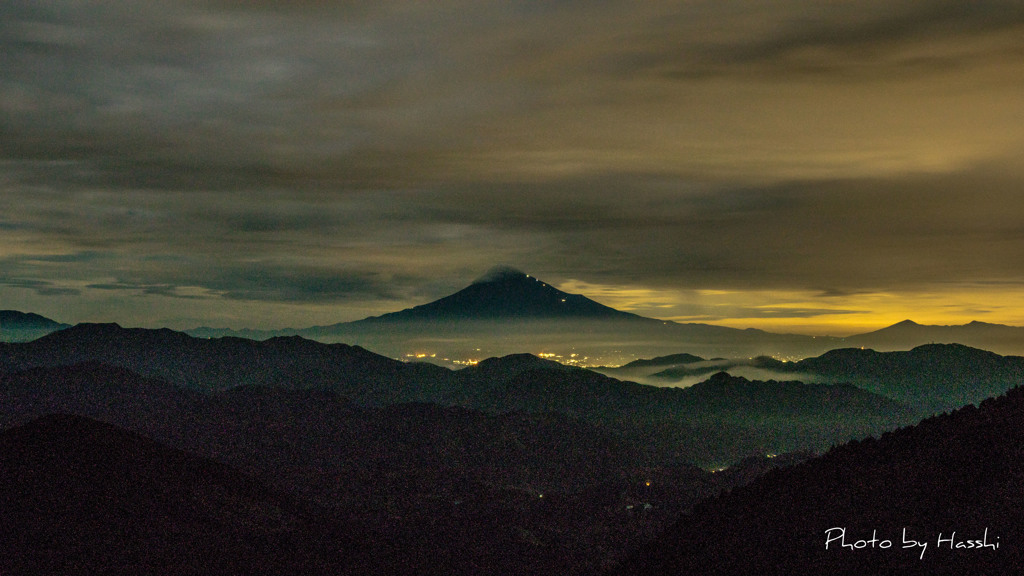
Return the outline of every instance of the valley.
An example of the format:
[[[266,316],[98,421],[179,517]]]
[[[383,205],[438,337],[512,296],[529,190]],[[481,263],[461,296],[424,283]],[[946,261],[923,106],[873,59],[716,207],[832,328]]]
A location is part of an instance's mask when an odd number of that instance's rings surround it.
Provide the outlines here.
[[[0,539],[61,574],[76,565],[110,573],[134,573],[129,556],[171,572],[246,565],[251,573],[399,574],[442,570],[447,574],[562,574],[595,576],[663,571],[650,561],[676,546],[665,539],[685,538],[695,518],[727,519],[727,512],[708,512],[797,470],[824,465],[881,439],[891,443],[915,430],[980,405],[991,411],[991,397],[1015,394],[1024,374],[1024,359],[958,344],[924,344],[895,352],[841,346],[786,362],[771,354],[740,355],[796,343],[807,354],[827,341],[695,325],[674,325],[626,314],[562,292],[517,271],[501,270],[445,300],[359,323],[306,329],[290,334],[237,335],[123,327],[112,323],[67,326],[34,316],[9,314],[5,329],[22,320],[42,333],[0,344],[0,454],[11,473],[0,478],[0,489],[15,521]],[[589,365],[602,357],[546,352],[487,356],[483,347],[471,361],[439,361],[436,352],[393,357],[361,345],[329,341],[359,333],[409,346],[408,334],[453,343],[443,335],[501,334],[501,346],[522,346],[540,331],[570,351],[615,335],[619,349],[672,350],[616,365]],[[200,569],[176,552],[177,540],[152,549],[143,535],[171,532],[187,539],[205,537],[197,526],[214,526],[219,545],[199,549],[205,568]],[[149,520],[148,533],[112,509],[162,510],[155,497],[180,502],[181,511]],[[172,487],[166,475],[189,461],[188,485]],[[897,463],[898,482],[918,482],[919,472]],[[130,502],[91,495],[98,489],[127,494]],[[46,538],[82,543],[76,548],[41,546]],[[87,475],[58,480],[60,468],[90,470]],[[289,552],[273,561],[256,560],[283,546]],[[692,349],[671,348],[691,337],[705,343]],[[796,506],[772,495],[759,505]],[[0,569],[15,573],[26,566],[7,560]],[[846,463],[843,474],[875,473]],[[54,492],[55,482],[72,482],[63,496]],[[691,562],[669,555],[665,567]],[[60,509],[60,529],[47,527]],[[100,465],[116,453],[129,459]],[[80,530],[94,531],[95,539],[81,540]],[[669,332],[684,340],[657,340]]]

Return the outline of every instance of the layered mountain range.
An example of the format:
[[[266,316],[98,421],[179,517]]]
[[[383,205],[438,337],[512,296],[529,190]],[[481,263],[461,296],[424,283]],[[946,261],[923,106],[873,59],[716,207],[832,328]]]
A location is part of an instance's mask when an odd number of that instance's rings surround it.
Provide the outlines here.
[[[700,574],[717,575],[754,574],[776,575],[827,574],[858,576],[866,574],[977,575],[1017,573],[1024,557],[1020,536],[1024,526],[1017,508],[1024,499],[1024,451],[1024,389],[1016,388],[1001,397],[922,421],[917,425],[839,447],[819,458],[761,477],[750,484],[696,506],[667,531],[641,549],[615,573],[623,575]]]
[[[0,539],[52,569],[33,573],[128,573],[139,568],[129,561],[151,536],[167,530],[178,534],[140,556],[153,570],[211,559],[209,574],[249,549],[255,562],[280,545],[282,558],[297,557],[295,566],[279,573],[301,573],[310,562],[335,574],[391,574],[440,570],[447,574],[595,573],[676,518],[678,510],[786,459],[746,461],[737,470],[716,474],[667,458],[658,461],[645,444],[610,427],[555,412],[495,411],[413,402],[364,407],[331,390],[246,385],[217,392],[195,391],[106,364],[87,362],[0,373],[0,429],[11,429],[10,449],[0,452],[7,475],[0,479],[6,510],[17,510]],[[228,480],[208,464],[188,464],[209,473],[181,475],[181,456],[144,445],[126,433],[81,423],[38,425],[36,419],[57,413],[104,422],[155,440],[168,447],[227,465],[253,478]],[[230,521],[252,530],[249,537],[242,529],[198,547],[182,545],[182,538],[195,538]],[[238,496],[235,485],[260,484],[300,500],[286,505],[276,496]],[[56,527],[46,528],[55,517],[35,503],[47,497],[67,515]],[[182,509],[165,517],[165,497]],[[18,555],[0,568],[18,569]],[[232,539],[253,537],[250,549]],[[329,562],[318,563],[318,553],[333,553]],[[44,543],[51,537],[66,543],[54,548]],[[256,521],[245,520],[252,510],[263,511]],[[44,447],[33,448],[36,437],[48,438]],[[158,472],[132,476],[134,467]],[[133,515],[136,507],[153,507],[149,513]],[[120,531],[130,534],[120,543],[114,540]],[[270,573],[281,563],[267,562]]]
[[[173,449],[125,429],[72,414],[51,414],[0,432],[0,507],[4,516],[0,528],[0,572],[7,574],[115,575],[156,574],[334,574],[347,563],[351,527],[334,521],[318,510],[281,491],[268,488],[260,482],[218,462]]]
[[[1022,556],[1012,537],[1024,528],[1011,512],[1019,501],[1021,393],[1024,359],[957,344],[925,344],[897,352],[840,347],[785,363],[769,356],[713,357],[684,349],[594,371],[519,352],[485,358],[457,371],[430,363],[399,361],[350,343],[327,343],[295,335],[248,339],[96,324],[61,325],[26,314],[5,314],[3,328],[32,325],[46,334],[25,342],[0,343],[0,502],[7,516],[0,532],[0,573],[198,573],[465,574],[752,573],[1006,573]],[[627,314],[563,292],[515,270],[501,269],[449,297],[423,306],[340,326],[380,337],[416,332],[440,340],[500,329],[502,346],[517,346],[535,330],[560,327],[559,337],[596,342],[613,326],[620,341],[655,333],[707,339],[709,351],[789,337],[700,325],[678,325]],[[902,526],[929,543],[927,564],[899,550],[866,549],[869,530],[894,539]],[[967,554],[936,539],[953,531],[970,540],[987,527],[1003,547]],[[853,548],[826,539],[831,528],[842,528]],[[927,328],[902,322],[897,331],[919,333]],[[311,328],[322,336],[341,327]],[[737,346],[736,333],[752,340]]]
[[[0,434],[5,469],[48,474],[45,478],[11,472],[0,484],[8,510],[21,510],[0,538],[60,573],[69,573],[65,561],[118,573],[130,573],[118,563],[145,545],[145,535],[175,529],[193,539],[220,522],[237,522],[253,509],[270,511],[194,549],[214,566],[235,565],[240,553],[259,560],[269,547],[290,550],[265,567],[322,565],[339,574],[394,574],[410,567],[454,574],[598,574],[623,559],[700,501],[779,466],[809,457],[773,457],[786,450],[823,449],[916,422],[922,411],[897,399],[848,384],[750,380],[720,372],[687,389],[644,386],[523,354],[491,359],[460,371],[395,361],[359,348],[292,337],[257,341],[234,338],[202,339],[167,330],[128,329],[104,324],[74,326],[29,343],[0,344],[0,427],[16,435]],[[951,345],[931,345],[898,354],[841,349],[806,361],[799,369],[856,377],[882,391],[908,393],[885,383],[899,371],[920,397],[946,398],[939,383],[980,396],[1011,383],[1022,359]],[[33,421],[56,412],[94,419],[253,476],[223,485],[223,473],[198,463],[172,486],[159,469],[178,470],[180,456],[141,444],[130,435],[73,419]],[[50,490],[60,468],[94,470],[79,480],[121,496],[96,499],[96,489]],[[179,500],[183,511],[155,520],[120,515],[136,506],[161,508],[144,495]],[[106,454],[138,455],[155,474],[121,481],[107,471],[144,466],[132,459],[104,465]],[[154,566],[178,566],[176,539],[143,555]],[[49,454],[75,454],[76,460],[44,460],[27,443],[38,437],[48,447],[75,439],[68,449],[38,448]],[[46,527],[51,515],[35,503],[47,497],[66,514],[60,533]],[[645,370],[700,360],[689,354],[635,364]],[[262,491],[219,498],[254,481],[297,501]],[[83,529],[92,534],[76,548],[45,548],[42,540],[77,541]],[[689,463],[735,462],[740,467],[713,474]],[[900,464],[886,482],[920,478],[913,469]],[[134,534],[117,547],[110,540],[123,532]],[[623,565],[647,570],[635,558]],[[150,523],[146,530],[131,527],[134,521]],[[956,437],[936,445],[956,447]]]
[[[865,389],[837,384],[807,384],[796,382],[758,382],[722,373],[692,388],[653,387],[619,380],[594,372],[523,354],[496,358],[456,371],[429,364],[400,362],[345,344],[326,344],[297,337],[277,337],[262,342],[231,337],[206,339],[168,330],[126,329],[113,324],[83,324],[48,335],[32,342],[0,344],[0,371],[13,372],[36,368],[92,363],[119,367],[148,378],[170,382],[190,390],[216,392],[245,386],[331,391],[360,406],[380,406],[402,402],[426,402],[496,412],[557,412],[633,435],[658,430],[648,447],[664,446],[686,461],[705,464],[733,461],[752,451],[781,451],[808,447],[818,449],[911,420],[920,414],[914,408]]]
[[[497,267],[453,294],[419,306],[356,321],[281,330],[236,330],[202,327],[186,331],[197,337],[233,336],[259,340],[297,335],[326,342],[352,343],[394,358],[420,354],[438,363],[472,360],[527,351],[535,353],[549,351],[571,361],[591,365],[621,365],[637,359],[683,352],[706,357],[747,358],[761,355],[798,358],[818,355],[839,347],[865,347],[880,351],[905,350],[928,343],[958,343],[1003,354],[1024,354],[1024,328],[978,322],[957,326],[927,326],[907,320],[881,330],[843,338],[801,336],[694,323],[680,323],[643,317],[611,308],[581,295],[566,293],[537,278],[510,267]],[[69,326],[39,316],[12,311],[0,311],[0,341],[26,341]]]
[[[57,322],[34,313],[28,313],[12,310],[0,310],[0,342],[8,342],[29,341],[55,331],[70,327],[70,325]]]

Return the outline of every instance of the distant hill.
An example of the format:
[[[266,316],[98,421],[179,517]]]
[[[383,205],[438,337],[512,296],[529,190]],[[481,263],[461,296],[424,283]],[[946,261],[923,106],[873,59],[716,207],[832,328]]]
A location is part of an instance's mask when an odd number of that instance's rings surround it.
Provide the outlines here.
[[[744,330],[699,323],[680,323],[644,317],[603,305],[582,295],[566,293],[537,278],[512,268],[500,267],[492,270],[463,289],[443,298],[412,308],[360,320],[292,330],[268,331],[235,331],[207,327],[188,330],[190,334],[201,337],[239,336],[256,339],[295,334],[320,341],[356,344],[392,357],[419,352],[432,352],[438,359],[461,360],[485,358],[523,352],[556,352],[575,361],[586,359],[586,365],[625,363],[638,357],[681,349],[711,356],[745,357],[766,354],[807,356],[821,353],[840,343],[839,339],[794,335],[775,334],[753,329]]]
[[[650,359],[642,359],[633,361],[620,367],[626,369],[671,366],[681,364],[686,364],[704,361],[701,357],[686,353],[675,354],[657,357]]]
[[[607,428],[555,414],[487,414],[476,410],[419,403],[399,404],[377,408],[358,408],[331,391],[244,387],[213,394],[191,392],[117,368],[96,364],[79,364],[0,375],[0,429],[29,422],[58,410],[114,423],[170,446],[217,460],[250,473],[264,483],[328,507],[333,529],[323,543],[357,541],[340,558],[348,569],[337,574],[447,573],[452,575],[587,573],[620,556],[628,545],[673,521],[678,511],[757,470],[748,464],[734,474],[716,475],[691,466],[643,467],[641,450]],[[74,444],[78,459],[52,464],[98,470],[85,481],[109,490],[100,470],[121,468],[109,460],[135,456],[160,469],[163,458],[147,448],[105,439],[101,446],[111,454]],[[108,503],[127,514],[136,506],[152,506],[157,514],[161,504],[138,499],[132,484]],[[88,441],[91,434],[76,426],[68,429],[71,443]],[[652,505],[639,519],[626,506]],[[84,540],[82,553],[97,554],[95,540]],[[54,505],[75,505],[61,500],[69,492],[55,492]],[[0,449],[0,479],[9,465]],[[48,455],[59,459],[59,449],[45,448]],[[166,529],[158,518],[150,530]],[[1,494],[0,509],[8,510]],[[193,506],[184,496],[180,505]],[[187,472],[180,483],[192,481]],[[165,494],[154,487],[155,498]],[[205,487],[195,492],[205,498]]]
[[[356,323],[363,324],[386,322],[417,321],[443,322],[466,319],[489,320],[518,319],[549,319],[578,318],[632,320],[649,320],[633,314],[619,311],[577,294],[569,294],[559,290],[542,281],[516,269],[507,267],[499,267],[493,269],[467,287],[453,294],[432,302],[401,311],[368,318]]]
[[[33,340],[49,333],[69,327],[70,325],[57,322],[34,313],[27,313],[11,310],[0,310],[0,342],[20,342]]]
[[[840,348],[795,362],[785,362],[766,357],[709,361],[690,361],[685,354],[677,355],[683,360],[666,368],[660,361],[640,361],[620,368],[598,369],[601,373],[617,377],[630,377],[646,382],[669,383],[718,371],[725,371],[733,375],[758,374],[758,378],[799,380],[805,382],[840,384],[847,383],[896,400],[924,417],[996,396],[1024,382],[1024,358],[1017,356],[1004,356],[988,351],[957,344],[925,344],[909,350],[883,352],[858,348]]]
[[[1024,547],[1020,540],[1024,525],[1018,506],[1024,499],[1024,390],[1016,387],[1004,396],[883,435],[880,439],[849,443],[801,465],[769,473],[750,484],[697,506],[673,527],[641,549],[615,573],[621,575],[703,574],[714,575],[758,574],[773,575],[812,574],[862,575],[867,574],[917,574],[963,576],[1017,573],[1024,560]]]
[[[1001,394],[1010,388],[1024,383],[1024,357],[1006,356],[957,344],[932,344],[920,346],[908,351],[878,352],[867,349],[845,348],[831,351],[821,356],[792,363],[779,364],[775,368],[816,374],[838,382],[849,382],[868,390],[893,398],[925,413],[949,410]]]
[[[245,385],[329,389],[337,391],[361,402],[384,403],[419,399],[421,391],[415,387],[442,384],[451,372],[433,365],[400,362],[373,353],[361,348],[342,344],[325,344],[297,337],[280,337],[262,341],[234,338],[202,339],[166,329],[127,329],[114,324],[81,324],[49,335],[32,342],[0,344],[0,371],[14,371],[33,367],[69,365],[85,362],[97,362],[126,368],[146,377],[155,378],[197,390],[214,391]]]
[[[921,325],[910,320],[906,320],[882,329],[845,338],[845,346],[870,348],[881,351],[904,350],[925,344],[938,343],[957,343],[1002,354],[1024,355],[1024,327],[1011,326],[974,321],[963,325]]]
[[[4,517],[0,527],[0,572],[7,574],[197,574],[325,574],[339,571],[346,556],[344,542],[323,529],[327,526],[293,500],[226,466],[177,451],[117,427],[73,415],[49,415],[0,434],[0,506]]]
[[[807,448],[822,450],[849,439],[877,433],[913,421],[913,412],[894,400],[851,386],[749,380],[720,372],[701,385],[685,388],[662,388],[617,380],[592,371],[570,367],[522,355],[514,355],[485,362],[455,373],[460,384],[446,402],[491,411],[559,412],[590,422],[610,425],[649,448],[652,459],[664,462],[674,458],[704,465],[733,462],[751,453],[778,452]]]
[[[892,400],[857,388],[749,381],[743,386],[695,389],[659,388],[614,379],[594,372],[522,354],[497,358],[457,371],[428,364],[398,362],[353,346],[322,343],[297,337],[282,337],[261,341],[233,338],[201,339],[168,330],[126,329],[113,324],[86,324],[69,328],[28,343],[0,344],[0,373],[94,362],[114,366],[195,391],[221,391],[243,386],[333,391],[357,406],[379,406],[404,402],[428,402],[500,413],[515,411],[533,413],[555,412],[596,424],[609,425],[631,436],[657,431],[649,461],[727,464],[754,452],[777,452],[806,448],[823,449],[836,442],[878,432],[909,421],[907,409]]]

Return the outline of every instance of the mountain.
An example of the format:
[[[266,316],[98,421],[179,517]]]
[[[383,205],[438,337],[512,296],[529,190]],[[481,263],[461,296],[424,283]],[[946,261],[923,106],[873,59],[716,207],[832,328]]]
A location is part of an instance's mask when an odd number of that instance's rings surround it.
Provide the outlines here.
[[[81,539],[77,559],[94,568],[102,564],[101,548],[122,552],[105,535],[119,528],[138,506],[161,515],[164,505],[147,500],[137,492],[165,497],[198,514],[205,513],[183,491],[191,490],[204,502],[211,499],[203,479],[166,461],[165,452],[122,432],[90,432],[93,424],[41,428],[32,421],[58,411],[108,422],[173,448],[228,464],[276,490],[322,505],[333,526],[324,544],[355,542],[341,558],[351,574],[445,573],[450,574],[592,574],[653,531],[667,527],[681,509],[743,479],[750,466],[731,474],[715,474],[687,465],[644,467],[640,449],[610,429],[558,414],[484,413],[474,409],[415,403],[361,409],[331,391],[246,386],[212,394],[194,393],[114,367],[92,363],[28,370],[0,376],[0,429],[28,424],[21,438],[69,437],[67,451],[48,439],[40,451],[56,459],[15,480],[47,490],[61,466],[78,482],[77,470],[96,471],[80,481],[94,487],[100,502],[84,504],[117,526],[94,523],[99,539]],[[2,483],[5,470],[15,475],[19,469],[0,447],[0,491],[14,489],[13,503],[0,494],[0,508],[6,512],[24,505],[17,495],[31,488]],[[199,482],[166,495],[162,476],[151,489],[146,470],[171,468],[181,483]],[[100,471],[133,468],[120,460],[138,457],[149,464],[129,482],[105,478]],[[0,526],[0,547],[13,542],[15,530],[39,531],[44,518],[29,515],[6,536]],[[54,491],[52,505],[75,508],[77,491]],[[174,515],[153,519],[148,533],[181,521]],[[222,496],[242,508],[250,505],[229,489]],[[47,552],[29,544],[30,561],[41,561]],[[649,505],[640,519],[630,509],[636,505]],[[105,502],[119,511],[112,514],[96,508]],[[76,552],[54,550],[75,562]],[[88,445],[98,435],[100,447]],[[181,543],[169,536],[168,547]],[[0,558],[0,573],[9,573]],[[219,573],[250,573],[223,569]],[[104,490],[119,491],[108,498]],[[168,569],[163,573],[192,573]]]
[[[922,418],[1001,394],[1024,381],[1024,357],[1003,355],[959,344],[925,344],[909,350],[889,351],[855,348],[839,348],[794,362],[784,362],[768,357],[758,357],[750,359],[721,359],[710,361],[690,361],[686,354],[678,355],[683,361],[671,365],[653,361],[642,361],[618,368],[597,368],[598,372],[617,378],[627,377],[636,381],[657,385],[691,385],[698,379],[717,371],[755,379],[787,379],[820,384],[851,384],[868,391],[894,399],[911,409]]]
[[[224,465],[171,449],[126,430],[78,416],[53,414],[0,433],[0,506],[5,517],[0,527],[0,572],[7,574],[279,574],[332,574],[341,569],[345,542],[325,530],[326,524],[295,501]]]
[[[679,353],[675,354],[657,357],[650,359],[640,359],[626,364],[620,367],[626,369],[671,366],[682,364],[687,364],[704,361],[706,359],[687,353]]]
[[[1001,397],[970,406],[873,439],[846,444],[803,464],[769,473],[749,484],[694,507],[676,525],[638,551],[614,573],[620,575],[700,574],[717,575],[754,574],[776,575],[809,574],[865,575],[870,574],[980,575],[1017,573],[1024,558],[1024,548],[1018,538],[1024,528],[1018,506],[1024,499],[1024,389],[1015,388]]]
[[[880,352],[868,349],[848,348],[833,350],[821,356],[775,366],[777,370],[782,369],[824,377],[833,382],[848,382],[866,389],[895,399],[920,411],[924,415],[946,410],[950,410],[1000,394],[1024,381],[1024,358],[1016,356],[1001,356],[995,353],[958,344],[930,344],[916,347],[908,351]]]
[[[421,391],[416,386],[429,387],[445,381],[451,372],[438,366],[400,362],[373,353],[359,347],[340,344],[325,344],[297,337],[280,337],[259,341],[229,337],[213,339],[202,339],[166,329],[127,329],[114,324],[80,324],[30,342],[0,344],[0,371],[15,371],[34,367],[70,365],[85,362],[96,362],[125,368],[142,375],[198,390],[222,390],[244,385],[281,387],[330,389],[349,396],[356,401],[378,403],[420,399]]]
[[[358,345],[391,357],[424,356],[444,365],[465,364],[485,358],[523,352],[546,353],[567,363],[590,366],[623,364],[639,357],[685,349],[707,356],[749,357],[761,354],[805,356],[824,352],[839,339],[777,334],[751,329],[744,330],[699,323],[680,323],[644,317],[609,307],[581,295],[566,293],[537,278],[515,269],[499,266],[465,288],[441,299],[407,309],[356,321],[317,326],[295,330],[234,332],[226,329],[198,328],[187,332],[199,337],[240,336],[257,339],[293,334],[326,342],[344,342]]]
[[[345,560],[351,573],[430,572],[431,566],[451,574],[591,574],[654,531],[660,530],[700,498],[764,470],[760,464],[741,466],[731,479],[694,468],[692,463],[717,467],[749,456],[811,448],[818,451],[854,438],[864,438],[915,421],[915,412],[886,397],[840,382],[852,372],[885,376],[899,355],[878,353],[855,362],[862,351],[839,351],[817,369],[855,366],[857,371],[834,369],[836,384],[807,384],[796,381],[753,380],[719,373],[689,388],[660,388],[623,381],[528,354],[491,358],[458,371],[427,365],[398,362],[355,347],[290,337],[257,342],[235,338],[201,339],[168,330],[125,329],[113,324],[87,324],[66,329],[32,342],[0,345],[0,428],[57,410],[109,421],[163,443],[243,470],[264,484],[329,506],[332,520],[346,534],[363,534]],[[939,371],[976,370],[986,378],[1000,374],[1001,356],[944,345],[915,356],[915,373],[927,383]]]
[[[49,333],[69,327],[70,325],[57,322],[34,313],[27,313],[11,310],[0,310],[0,342],[20,342],[33,340]]]
[[[648,320],[636,315],[616,310],[598,303],[581,295],[565,293],[538,279],[516,269],[507,267],[496,267],[467,287],[453,294],[435,301],[408,309],[361,320],[359,324],[386,322],[419,321],[444,322],[470,319],[483,320],[558,319],[575,318],[630,320]]]
[[[159,380],[143,377],[126,369],[92,362],[68,366],[31,368],[20,372],[0,373],[0,429],[23,424],[33,419],[52,413],[70,413],[116,424],[180,448],[192,448],[183,440],[197,436],[196,420],[203,418],[205,395],[180,388]]]
[[[649,462],[683,461],[693,463],[728,464],[754,452],[779,452],[805,448],[824,449],[833,443],[881,431],[907,421],[904,408],[889,399],[854,388],[751,381],[735,388],[720,387],[721,399],[705,389],[658,388],[615,379],[581,368],[568,366],[525,353],[487,360],[457,371],[429,364],[400,362],[345,344],[326,344],[297,337],[279,337],[259,342],[232,337],[203,339],[170,330],[128,329],[112,324],[84,324],[56,332],[32,342],[0,344],[0,373],[76,365],[103,364],[192,391],[213,392],[242,387],[331,391],[356,406],[381,406],[405,402],[430,402],[445,406],[460,406],[493,413],[525,412],[534,414],[556,412],[594,424],[609,426],[639,442],[637,434],[656,434],[645,444],[658,446],[646,457]],[[160,396],[165,403],[184,402],[177,393]],[[154,390],[153,383],[137,382],[139,389]],[[100,411],[103,402],[89,404]]]
[[[571,367],[525,355],[514,355],[486,361],[455,373],[459,384],[445,402],[487,411],[555,412],[612,428],[648,450],[648,457],[655,462],[683,461],[708,466],[734,462],[751,453],[782,452],[808,448],[823,450],[834,444],[877,433],[914,421],[913,412],[894,400],[851,386],[751,380],[720,373],[691,388],[657,387],[613,379],[593,371]]]
[[[957,343],[1006,355],[1011,354],[1024,354],[1024,327],[1011,326],[974,321],[963,325],[922,325],[908,319],[891,326],[875,331],[848,337],[846,341],[846,346],[871,348],[880,351],[903,350],[930,343]]]

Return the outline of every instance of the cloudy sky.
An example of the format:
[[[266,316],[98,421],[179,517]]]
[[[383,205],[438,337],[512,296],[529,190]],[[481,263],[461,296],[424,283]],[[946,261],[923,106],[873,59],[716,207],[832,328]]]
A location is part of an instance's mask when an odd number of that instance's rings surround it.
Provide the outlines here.
[[[301,0],[290,2],[227,0],[0,0],[0,308],[33,311],[67,322],[110,320],[133,326],[297,327],[351,320],[423,303],[459,289],[496,264],[510,264],[560,287],[620,308],[659,318],[837,335],[877,328],[904,319],[947,324],[975,320],[1024,324],[1024,3],[1009,1],[851,0],[525,1],[515,0]]]

